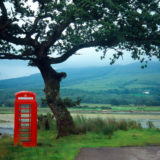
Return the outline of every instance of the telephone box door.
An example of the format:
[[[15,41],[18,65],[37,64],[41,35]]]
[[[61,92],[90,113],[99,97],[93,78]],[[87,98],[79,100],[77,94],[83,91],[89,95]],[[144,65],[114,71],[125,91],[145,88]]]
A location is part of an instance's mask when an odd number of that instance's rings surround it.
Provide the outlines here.
[[[14,137],[14,145],[20,144],[23,146],[36,146],[37,144],[37,103],[35,99],[35,93],[27,91],[24,91],[16,93],[15,108],[15,118]]]

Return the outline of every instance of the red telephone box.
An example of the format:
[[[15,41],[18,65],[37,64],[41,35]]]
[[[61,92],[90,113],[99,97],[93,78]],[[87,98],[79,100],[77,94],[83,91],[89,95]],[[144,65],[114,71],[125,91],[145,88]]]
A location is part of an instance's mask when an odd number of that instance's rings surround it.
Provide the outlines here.
[[[35,93],[27,91],[23,91],[15,94],[16,97],[15,102],[15,112],[14,131],[14,145],[20,144],[23,146],[28,146],[32,147],[37,145],[37,103],[35,99],[36,95]]]

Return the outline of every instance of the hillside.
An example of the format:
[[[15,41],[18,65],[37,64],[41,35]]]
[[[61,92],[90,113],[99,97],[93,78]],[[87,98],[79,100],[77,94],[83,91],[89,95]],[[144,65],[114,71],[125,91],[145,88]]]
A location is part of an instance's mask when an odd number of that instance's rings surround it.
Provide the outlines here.
[[[139,104],[147,103],[151,105],[158,104],[160,104],[160,63],[156,62],[151,62],[146,69],[141,69],[141,64],[136,63],[123,66],[121,65],[117,65],[102,67],[78,68],[63,69],[59,71],[65,71],[67,74],[67,78],[61,82],[61,94],[63,97],[68,96],[72,97],[74,100],[77,96],[81,97],[83,102],[94,103],[99,103],[132,104],[141,103]],[[22,90],[31,90],[37,93],[39,99],[44,96],[42,91],[44,87],[42,78],[40,74],[33,74],[33,75],[25,77],[11,79],[5,80],[0,80],[0,95],[4,94],[0,100],[2,105],[2,99],[6,98],[5,94],[9,93],[13,94],[15,92]],[[12,99],[15,96],[11,96]]]

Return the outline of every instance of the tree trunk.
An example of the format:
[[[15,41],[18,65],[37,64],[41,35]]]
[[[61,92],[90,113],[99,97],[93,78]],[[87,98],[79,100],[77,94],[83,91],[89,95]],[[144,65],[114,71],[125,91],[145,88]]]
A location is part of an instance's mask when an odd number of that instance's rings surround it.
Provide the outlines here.
[[[66,74],[64,73],[57,73],[51,66],[51,65],[44,61],[43,62],[39,62],[38,65],[37,65],[41,73],[44,80],[45,86],[44,91],[46,96],[47,102],[56,119],[56,123],[58,132],[57,138],[65,136],[76,133],[75,128],[73,121],[73,120],[70,114],[63,104],[59,94],[60,88],[60,83],[61,79],[66,77]]]

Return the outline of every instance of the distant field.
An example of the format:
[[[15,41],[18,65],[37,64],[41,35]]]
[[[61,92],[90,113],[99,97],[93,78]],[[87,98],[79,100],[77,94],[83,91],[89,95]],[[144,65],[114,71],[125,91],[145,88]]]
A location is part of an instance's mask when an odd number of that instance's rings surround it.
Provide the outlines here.
[[[88,104],[84,103],[80,105],[83,107],[81,108],[77,108],[79,107],[72,108],[69,110],[91,110],[104,111],[102,110],[106,111],[104,110],[111,111],[132,111],[130,112],[135,111],[160,111],[160,106],[113,106],[109,104]]]
[[[75,111],[93,111],[97,112],[101,111],[120,112],[122,111],[127,112],[135,112],[133,111],[140,112],[146,111],[149,112],[158,112],[156,111],[160,112],[160,106],[114,106],[107,104],[90,104],[82,103],[80,107],[68,108],[70,112]],[[9,113],[13,114],[14,112],[14,107],[0,107],[0,113],[3,114],[11,114]],[[38,107],[38,112],[39,114],[44,113],[50,112],[50,109],[48,108],[42,108]]]

